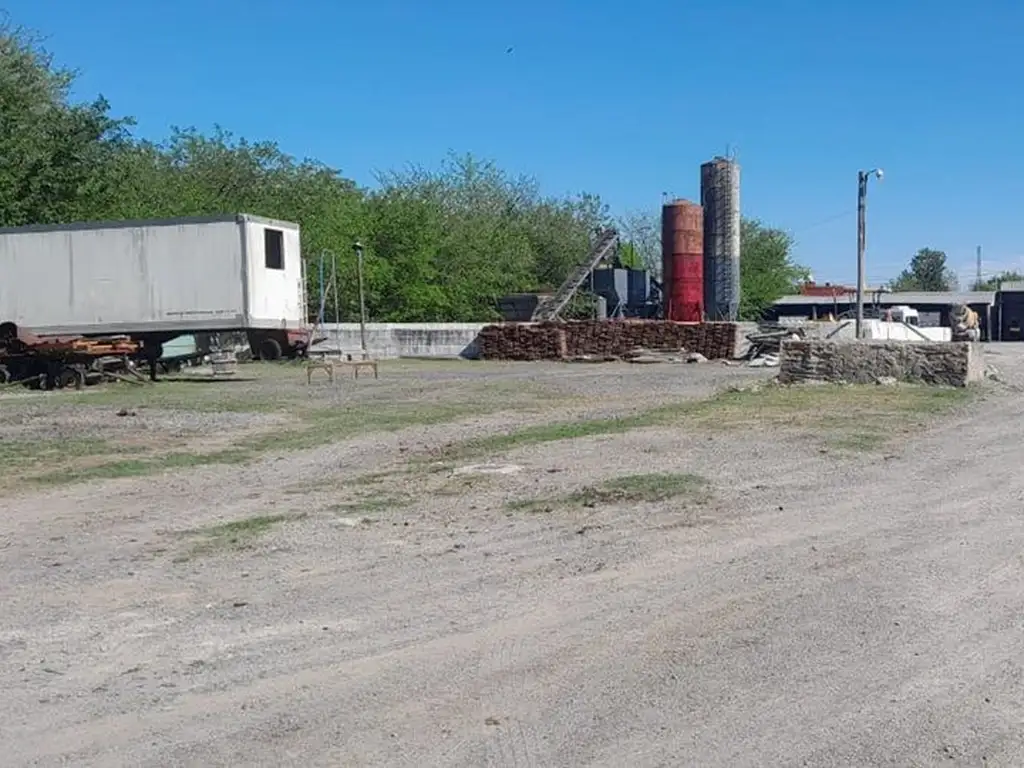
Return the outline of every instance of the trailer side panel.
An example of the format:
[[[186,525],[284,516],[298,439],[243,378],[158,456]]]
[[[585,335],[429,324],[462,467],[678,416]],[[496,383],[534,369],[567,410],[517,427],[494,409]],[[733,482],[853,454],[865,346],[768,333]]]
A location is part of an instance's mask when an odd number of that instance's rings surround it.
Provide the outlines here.
[[[11,320],[38,333],[125,333],[170,330],[244,328],[246,314],[242,223],[235,219],[222,221],[149,223],[137,226],[123,225],[44,228],[0,231],[0,320]]]

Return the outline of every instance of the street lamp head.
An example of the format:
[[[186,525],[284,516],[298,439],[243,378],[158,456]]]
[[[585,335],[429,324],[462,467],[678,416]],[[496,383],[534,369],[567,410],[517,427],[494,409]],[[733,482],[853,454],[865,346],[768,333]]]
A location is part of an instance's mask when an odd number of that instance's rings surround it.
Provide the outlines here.
[[[882,168],[877,168],[872,171],[880,182],[884,179],[884,172]]]
[[[363,247],[362,243],[358,240],[354,241],[354,242],[352,247],[354,251],[362,251]]]

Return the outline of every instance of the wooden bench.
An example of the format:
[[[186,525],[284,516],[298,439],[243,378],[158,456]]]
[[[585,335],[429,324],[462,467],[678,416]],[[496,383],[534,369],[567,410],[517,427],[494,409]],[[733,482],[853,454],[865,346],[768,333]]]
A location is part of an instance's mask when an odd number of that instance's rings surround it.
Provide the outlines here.
[[[350,360],[336,361],[335,365],[347,366],[352,367],[354,374],[354,378],[358,378],[360,369],[365,368],[372,370],[375,379],[379,379],[378,360],[368,360]]]
[[[353,368],[354,378],[358,378],[360,369],[365,368],[372,370],[375,379],[379,379],[378,360],[337,360],[319,359],[306,362],[307,384],[311,384],[311,380],[314,370],[324,370],[327,374],[330,383],[334,383],[335,368],[340,366]]]
[[[306,363],[305,367],[307,375],[307,385],[311,384],[312,375],[317,370],[322,370],[326,372],[330,383],[334,384],[334,362],[324,359],[319,360],[311,360]]]

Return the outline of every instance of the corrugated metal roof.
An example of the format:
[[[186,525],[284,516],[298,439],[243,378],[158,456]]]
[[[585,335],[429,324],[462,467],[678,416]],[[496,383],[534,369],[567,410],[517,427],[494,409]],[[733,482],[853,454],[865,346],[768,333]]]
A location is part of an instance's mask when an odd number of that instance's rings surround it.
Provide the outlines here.
[[[1008,281],[1000,283],[1000,291],[1012,291],[1017,292],[1024,291],[1024,281]]]
[[[994,304],[996,293],[987,291],[961,292],[906,292],[884,293],[878,295],[878,303],[884,305],[942,305],[965,304]],[[828,306],[835,304],[852,305],[856,303],[856,294],[850,296],[826,297],[795,295],[785,296],[774,302],[774,306],[807,306],[811,305]],[[874,291],[864,291],[864,304],[869,305],[874,304],[876,295]]]

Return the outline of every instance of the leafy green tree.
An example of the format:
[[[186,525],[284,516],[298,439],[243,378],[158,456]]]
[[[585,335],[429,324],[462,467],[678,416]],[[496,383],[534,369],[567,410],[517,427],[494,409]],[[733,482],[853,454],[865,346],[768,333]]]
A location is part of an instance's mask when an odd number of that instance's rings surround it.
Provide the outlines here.
[[[68,99],[75,73],[55,66],[50,55],[33,36],[7,23],[0,22],[0,224],[10,226],[38,223],[56,223],[91,217],[115,191],[107,170],[112,159],[127,141],[130,121],[111,118],[107,102],[101,98],[87,104],[74,104]]]
[[[741,293],[739,315],[743,320],[758,320],[779,297],[797,292],[800,283],[808,280],[808,270],[792,262],[791,253],[793,240],[790,234],[782,230],[767,227],[757,220],[744,219],[741,224]]]
[[[556,287],[587,253],[594,229],[607,221],[606,211],[598,198],[584,195],[567,200],[543,199],[533,178],[508,176],[490,162],[467,155],[450,155],[436,171],[417,167],[381,174],[378,191],[370,195],[369,206],[373,213],[368,239],[373,259],[388,268],[380,270],[380,293],[371,304],[382,319],[474,320],[495,318],[497,298],[508,293]]]
[[[302,226],[302,244],[307,263],[307,291],[311,312],[318,310],[320,292],[318,263],[321,252],[336,260],[340,286],[356,283],[352,244],[365,228],[364,192],[334,170],[314,161],[296,161],[270,142],[250,143],[218,128],[209,137],[190,129],[175,129],[168,140],[162,143],[136,142],[120,150],[111,172],[119,191],[100,218],[131,219],[248,213],[297,222]],[[344,313],[329,302],[327,316],[332,319]],[[328,292],[328,301],[333,301],[333,292]],[[334,268],[328,262],[327,275]]]
[[[618,258],[619,262],[624,268],[631,269],[644,269],[645,265],[638,248],[633,242],[629,241],[620,244],[618,251]]]
[[[1015,282],[1019,282],[1024,281],[1024,275],[1016,271],[1006,271],[987,279],[973,282],[971,286],[971,291],[998,291],[1002,283]]]
[[[942,251],[929,248],[921,248],[912,258],[908,267],[895,279],[889,284],[892,291],[930,291],[941,292],[954,290],[957,284],[957,279],[955,273],[947,267],[946,254]]]

